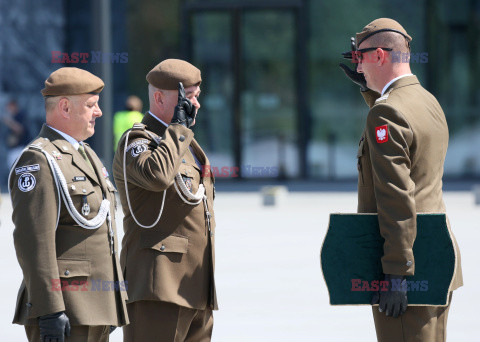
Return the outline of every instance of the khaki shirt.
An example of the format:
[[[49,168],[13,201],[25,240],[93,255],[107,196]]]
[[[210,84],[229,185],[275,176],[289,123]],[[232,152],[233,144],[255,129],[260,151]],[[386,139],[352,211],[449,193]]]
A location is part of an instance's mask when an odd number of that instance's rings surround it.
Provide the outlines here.
[[[202,168],[198,166],[189,148],[191,147],[199,161],[208,170],[210,164],[205,154],[193,137],[193,132],[182,125],[170,125],[168,128],[150,114],[146,114],[141,124],[136,124],[129,134],[126,151],[125,166],[131,210],[127,201],[124,180],[124,157],[126,134],[121,137],[114,159],[113,174],[119,192],[125,217],[124,222],[125,235],[122,242],[121,263],[128,286],[129,301],[152,300],[163,301],[194,309],[217,308],[214,275],[214,262],[215,218],[213,209],[214,191],[214,178],[209,176],[203,177]],[[178,172],[194,195],[202,183],[206,190],[208,209],[203,202],[195,205],[186,204],[179,196],[174,184],[180,185],[175,178]],[[131,209],[140,224],[146,226],[152,225],[158,217],[161,208],[164,191],[166,192],[162,216],[157,224],[151,228],[141,228],[133,219]],[[209,226],[206,214],[207,210],[211,215]]]
[[[365,130],[359,143],[358,156],[358,213],[378,213],[380,232],[385,240],[382,260],[383,272],[387,274],[406,275],[413,275],[415,271],[415,261],[412,249],[416,236],[416,213],[446,213],[442,195],[442,185],[443,167],[448,145],[448,128],[444,113],[436,99],[420,85],[416,76],[407,76],[394,82],[386,91],[382,97],[372,91],[361,93],[371,108],[368,114]],[[457,260],[456,268],[451,290],[458,288],[463,284],[459,249],[452,232]]]
[[[84,218],[90,220],[96,216],[104,197],[110,201],[110,208],[113,220],[112,227],[116,237],[115,216],[115,188],[108,179],[102,163],[92,149],[85,143],[85,150],[95,170],[90,168],[77,150],[57,132],[44,125],[39,135],[21,156],[12,173],[9,185],[13,207],[12,217],[15,228],[13,235],[17,257],[23,273],[23,280],[18,294],[17,305],[13,322],[25,325],[38,325],[36,317],[61,311],[65,311],[72,325],[110,325],[121,326],[129,323],[125,303],[127,298],[122,275],[120,271],[118,254],[111,254],[109,228],[106,220],[98,229],[84,229],[75,222],[61,198],[60,209],[57,188],[45,155],[31,145],[38,145],[55,159],[63,174],[74,206],[79,213],[84,213]],[[89,210],[82,210],[86,202]],[[114,247],[117,252],[117,244],[114,240]]]

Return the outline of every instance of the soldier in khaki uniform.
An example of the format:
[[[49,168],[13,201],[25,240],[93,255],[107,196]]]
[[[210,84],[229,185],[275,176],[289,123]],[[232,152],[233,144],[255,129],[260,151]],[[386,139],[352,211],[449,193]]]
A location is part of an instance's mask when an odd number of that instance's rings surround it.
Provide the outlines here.
[[[392,58],[393,53],[409,53],[411,38],[399,23],[391,19],[381,18],[369,23],[356,37],[357,51],[352,52],[359,63],[356,71],[341,65],[348,77],[361,86],[362,94],[370,108],[366,122],[366,126],[359,144],[358,157],[358,213],[378,213],[380,232],[385,240],[382,262],[385,279],[405,281],[405,276],[414,275],[415,261],[412,249],[416,234],[416,214],[424,212],[431,213],[445,213],[445,206],[442,197],[442,185],[443,167],[448,144],[448,128],[443,111],[435,97],[421,86],[416,76],[411,74],[409,63],[402,63]],[[375,294],[372,300],[374,318],[378,341],[385,342],[415,341],[432,342],[445,342],[447,317],[451,299],[446,307],[424,306],[408,306],[407,291],[391,291],[391,285],[388,291]],[[454,240],[457,262],[450,292],[463,285],[459,248]]]
[[[213,209],[214,191],[214,179],[209,172],[209,160],[195,139],[190,127],[194,124],[197,111],[200,107],[198,100],[200,92],[201,74],[197,68],[182,60],[168,59],[155,66],[148,74],[150,109],[140,124],[136,124],[121,137],[115,156],[113,167],[114,178],[118,187],[125,215],[124,222],[125,235],[122,242],[121,263],[128,285],[129,304],[127,305],[131,324],[124,328],[124,341],[150,341],[195,342],[210,341],[213,327],[212,310],[217,310],[214,276],[214,243],[215,221]]]
[[[46,122],[39,135],[24,151],[10,172],[9,185],[13,207],[14,240],[17,257],[24,276],[18,295],[16,311],[13,323],[24,325],[29,341],[108,341],[110,332],[117,326],[128,324],[125,286],[121,272],[117,250],[115,220],[115,189],[109,179],[106,170],[93,150],[83,141],[93,135],[95,122],[102,114],[98,105],[99,95],[104,86],[102,80],[88,72],[77,68],[59,68],[45,82],[45,87],[42,91],[46,106]]]

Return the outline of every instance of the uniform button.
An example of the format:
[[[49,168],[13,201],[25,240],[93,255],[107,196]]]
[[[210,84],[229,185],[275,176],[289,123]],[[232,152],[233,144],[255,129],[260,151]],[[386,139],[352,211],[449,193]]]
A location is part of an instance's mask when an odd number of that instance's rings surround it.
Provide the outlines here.
[[[407,266],[409,267],[413,265],[413,262],[411,261],[407,261],[406,266]]]
[[[160,251],[164,251],[165,250],[165,246],[163,245],[160,247]]]
[[[66,270],[64,273],[65,276],[68,276],[70,274],[69,270]]]
[[[30,303],[26,303],[27,308],[33,307],[32,306],[32,304]]]
[[[185,141],[185,136],[184,135],[180,135],[179,139],[181,142]]]
[[[86,193],[87,192],[86,189],[82,189],[82,193]]]
[[[76,189],[75,185],[72,185],[71,188],[72,191],[75,191]]]

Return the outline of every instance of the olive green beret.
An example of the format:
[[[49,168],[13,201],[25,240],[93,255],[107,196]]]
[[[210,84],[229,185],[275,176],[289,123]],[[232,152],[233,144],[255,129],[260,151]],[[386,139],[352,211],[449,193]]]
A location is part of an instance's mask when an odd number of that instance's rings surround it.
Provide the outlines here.
[[[376,33],[388,31],[395,32],[402,34],[409,43],[412,39],[408,34],[404,28],[396,21],[392,19],[386,18],[379,18],[366,25],[361,32],[356,34],[356,44],[358,48],[362,42]]]
[[[182,82],[185,88],[195,85],[199,85],[202,82],[200,70],[191,64],[185,61],[177,59],[167,59],[157,65],[147,74],[146,78],[147,82],[156,88],[166,90],[178,90],[178,82]]]
[[[101,92],[104,87],[104,82],[98,77],[87,71],[74,67],[63,67],[51,73],[47,80],[45,82],[45,87],[41,91],[42,95],[45,97],[68,95],[91,94],[97,94]]]

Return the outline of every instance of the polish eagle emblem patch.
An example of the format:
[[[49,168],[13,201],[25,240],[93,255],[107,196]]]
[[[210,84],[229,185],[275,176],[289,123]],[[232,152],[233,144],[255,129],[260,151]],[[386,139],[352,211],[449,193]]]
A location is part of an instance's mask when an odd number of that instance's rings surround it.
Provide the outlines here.
[[[388,129],[387,125],[381,125],[383,126],[376,127],[375,131],[376,133],[376,139],[377,143],[383,143],[387,142],[389,138],[388,135]]]

